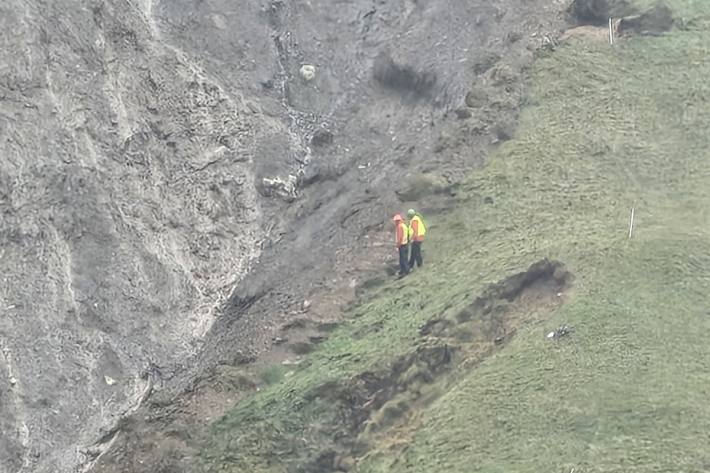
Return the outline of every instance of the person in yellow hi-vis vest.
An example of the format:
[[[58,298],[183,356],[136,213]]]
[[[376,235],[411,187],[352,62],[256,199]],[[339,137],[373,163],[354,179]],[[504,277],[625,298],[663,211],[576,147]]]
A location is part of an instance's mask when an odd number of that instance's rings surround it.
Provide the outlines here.
[[[413,269],[415,264],[420,268],[423,264],[421,249],[426,233],[426,228],[421,215],[413,209],[409,209],[407,213],[409,220],[410,237],[411,245],[409,264],[410,269]]]
[[[402,277],[406,276],[409,272],[408,255],[410,236],[410,228],[400,214],[396,214],[393,219],[396,231],[395,232],[395,237],[396,247],[399,257],[399,265],[400,267],[399,276]]]

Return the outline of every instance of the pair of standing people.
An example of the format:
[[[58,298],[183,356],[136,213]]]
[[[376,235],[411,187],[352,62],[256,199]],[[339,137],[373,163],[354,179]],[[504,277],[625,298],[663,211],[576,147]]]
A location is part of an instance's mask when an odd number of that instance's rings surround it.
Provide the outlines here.
[[[422,259],[421,248],[426,233],[426,229],[422,217],[412,208],[407,212],[408,222],[399,214],[395,215],[393,220],[396,228],[396,244],[399,254],[400,277],[406,276],[415,265],[421,267],[423,263]]]

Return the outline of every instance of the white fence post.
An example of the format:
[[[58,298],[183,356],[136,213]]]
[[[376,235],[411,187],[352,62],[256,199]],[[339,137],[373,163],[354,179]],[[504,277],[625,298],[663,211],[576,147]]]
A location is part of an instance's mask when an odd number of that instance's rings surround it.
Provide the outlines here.
[[[609,19],[609,34],[610,44],[613,45],[613,22],[611,16]]]

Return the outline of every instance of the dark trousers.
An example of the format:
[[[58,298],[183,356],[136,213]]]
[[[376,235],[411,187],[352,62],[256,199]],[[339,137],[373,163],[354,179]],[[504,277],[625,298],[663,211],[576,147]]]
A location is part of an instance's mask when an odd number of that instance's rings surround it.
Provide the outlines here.
[[[403,245],[398,248],[399,252],[399,263],[400,269],[399,274],[404,275],[408,274],[409,270],[408,259],[408,245]]]
[[[418,267],[421,267],[423,263],[422,258],[421,251],[422,241],[413,241],[411,249],[411,255],[409,261],[409,265],[412,269],[416,263]]]

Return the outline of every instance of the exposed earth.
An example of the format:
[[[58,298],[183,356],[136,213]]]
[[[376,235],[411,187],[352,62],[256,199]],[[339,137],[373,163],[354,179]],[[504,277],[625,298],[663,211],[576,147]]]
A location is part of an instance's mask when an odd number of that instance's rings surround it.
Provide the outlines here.
[[[411,351],[390,354],[382,366],[321,382],[322,371],[338,365],[361,348],[340,349],[338,339],[353,343],[378,337],[407,298],[386,299],[386,291],[407,291],[403,282],[393,286],[395,265],[390,222],[392,214],[414,206],[432,220],[431,233],[458,235],[474,210],[482,248],[506,213],[485,217],[504,200],[499,189],[547,189],[534,174],[513,186],[503,176],[479,183],[468,176],[516,136],[521,110],[540,103],[528,89],[536,60],[554,55],[562,43],[578,41],[607,46],[606,16],[618,16],[612,27],[616,35],[661,35],[681,23],[688,30],[698,26],[690,12],[679,21],[668,7],[644,8],[625,2],[550,0],[356,0],[352,1],[210,0],[6,0],[0,7],[0,312],[0,471],[29,472],[356,471],[390,471],[389,456],[406,454],[424,421],[418,413],[443,400],[462,369],[470,370],[507,348],[511,340],[566,304],[581,264],[554,244],[545,252],[529,250],[553,238],[541,236],[494,269],[478,268],[466,277],[479,278],[436,315],[409,322]],[[292,409],[270,402],[274,385],[293,393],[309,383],[310,375],[319,382],[304,388],[303,401],[332,406],[326,414],[294,414],[293,425],[251,415],[250,409]],[[561,324],[550,332],[555,341],[575,335],[576,328]],[[440,242],[450,255],[468,248],[452,238]],[[543,223],[547,209],[534,208]],[[443,277],[423,288],[447,284]]]
[[[66,471],[95,459],[97,443],[150,395],[163,389],[179,389],[218,363],[241,363],[269,352],[280,328],[298,317],[305,300],[312,301],[307,316],[319,322],[336,321],[358,285],[383,271],[391,252],[386,221],[409,200],[432,212],[445,203],[459,177],[482,160],[491,144],[510,135],[524,91],[521,78],[544,34],[558,30],[562,3],[510,1],[488,2],[309,2],[298,6],[283,2],[112,1],[50,2],[11,0],[2,5],[0,185],[2,216],[3,319],[0,326],[4,359],[2,416],[10,436],[3,443],[3,466],[10,471]],[[299,73],[303,64],[315,66],[315,77],[308,82]]]

